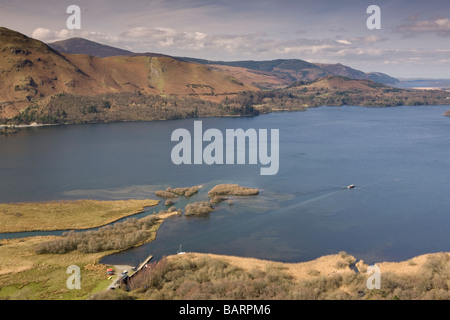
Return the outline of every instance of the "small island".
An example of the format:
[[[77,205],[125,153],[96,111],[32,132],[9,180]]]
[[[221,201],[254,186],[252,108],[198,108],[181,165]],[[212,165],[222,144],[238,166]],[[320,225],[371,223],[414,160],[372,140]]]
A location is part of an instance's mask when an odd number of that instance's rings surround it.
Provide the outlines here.
[[[248,196],[260,194],[258,189],[239,186],[238,184],[219,184],[214,187],[208,192],[208,196],[212,197],[215,196],[232,196],[230,195],[239,196]]]
[[[185,206],[185,215],[188,216],[197,215],[195,216],[207,215],[208,213],[213,211],[214,209],[211,203],[207,201],[200,201],[192,203],[191,203]]]
[[[185,208],[185,216],[202,216],[206,215],[214,210],[214,205],[222,202],[223,201],[228,200],[228,204],[233,203],[225,196],[251,196],[259,194],[259,190],[251,188],[239,186],[238,184],[219,184],[214,187],[208,192],[208,196],[210,199],[210,201],[199,201],[192,203],[188,204]]]
[[[175,198],[179,196],[184,196],[188,198],[197,193],[202,186],[193,186],[191,187],[187,187],[173,188],[169,187],[165,190],[157,190],[155,194],[156,196],[164,198]]]
[[[227,196],[251,196],[259,194],[259,190],[255,188],[244,187],[237,184],[218,184],[211,189],[207,194],[210,200],[198,201],[187,204],[184,211],[186,216],[204,216],[215,210],[214,209],[214,205],[226,200],[228,200],[228,204],[231,205],[232,201]],[[197,186],[187,187],[181,187],[175,188],[169,187],[164,190],[157,190],[154,195],[165,199],[165,206],[169,207],[173,205],[178,197],[183,196],[188,198],[197,193],[204,186],[198,185]]]

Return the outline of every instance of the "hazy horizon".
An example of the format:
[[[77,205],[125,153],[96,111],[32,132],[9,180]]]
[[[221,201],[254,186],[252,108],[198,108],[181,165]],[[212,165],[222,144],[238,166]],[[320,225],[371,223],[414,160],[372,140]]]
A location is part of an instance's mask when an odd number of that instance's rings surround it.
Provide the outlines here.
[[[125,3],[115,0],[88,1],[80,0],[75,2],[51,0],[13,2],[0,0],[0,16],[3,26],[48,43],[75,37],[80,37],[111,46],[139,53],[150,52],[220,61],[298,59],[316,63],[340,63],[365,72],[381,72],[397,78],[447,79],[450,65],[450,2],[441,0],[427,1],[378,1],[344,0],[339,2],[321,1],[257,1],[253,0],[241,1],[230,0],[156,1],[133,0]],[[66,13],[67,6],[77,4],[81,10],[81,30],[68,30],[66,23],[70,15]],[[381,11],[381,29],[368,30],[366,23],[370,15],[366,11],[370,5],[378,5]]]

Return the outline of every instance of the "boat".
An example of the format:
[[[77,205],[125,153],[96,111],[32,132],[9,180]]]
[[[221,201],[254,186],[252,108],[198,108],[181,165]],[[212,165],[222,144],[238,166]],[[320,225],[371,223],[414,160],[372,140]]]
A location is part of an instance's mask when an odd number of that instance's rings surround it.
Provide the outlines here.
[[[180,243],[179,249],[177,253],[178,254],[184,254],[186,253],[181,250],[181,245]]]
[[[351,189],[355,188],[355,185],[351,184],[352,185],[348,185],[347,188],[347,189]]]

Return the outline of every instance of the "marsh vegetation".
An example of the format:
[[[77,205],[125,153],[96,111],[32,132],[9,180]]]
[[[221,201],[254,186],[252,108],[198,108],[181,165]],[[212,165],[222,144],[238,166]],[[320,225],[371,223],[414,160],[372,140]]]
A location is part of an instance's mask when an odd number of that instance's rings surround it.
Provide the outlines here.
[[[186,216],[199,215],[205,215],[213,211],[214,209],[211,203],[207,201],[200,201],[192,203],[186,205],[185,210],[185,214]]]
[[[125,217],[134,215],[143,211],[145,207],[149,207],[157,205],[159,201],[150,199],[144,200],[130,199],[128,200],[100,201],[94,200],[54,201],[46,202],[36,202],[10,203],[0,204],[0,215],[2,219],[2,223],[0,226],[0,232],[19,232],[28,231],[85,229],[97,227],[111,223]]]
[[[261,261],[250,266],[245,262],[245,258],[230,258],[217,256],[190,254],[169,257],[152,264],[142,272],[133,277],[130,287],[130,292],[117,292],[98,295],[96,299],[159,299],[208,300],[229,299],[233,300],[258,299],[308,300],[339,299],[353,300],[362,299],[390,300],[407,299],[449,299],[450,265],[450,254],[446,253],[428,254],[414,272],[410,273],[397,272],[393,269],[382,273],[381,289],[369,290],[366,285],[368,275],[362,272],[356,273],[349,268],[350,263],[355,260],[352,256],[334,257],[332,261],[340,266],[329,266],[332,271],[327,273],[317,270],[314,266],[320,267],[319,263],[312,262],[303,264],[304,271],[299,277],[294,271],[295,265]]]
[[[257,195],[259,192],[259,190],[255,188],[251,188],[240,186],[237,184],[219,184],[214,187],[208,192],[208,196],[212,197],[217,196],[232,196],[230,195],[239,196],[248,196]]]
[[[93,253],[114,250],[125,250],[141,244],[153,235],[154,229],[151,229],[160,222],[158,218],[154,217],[148,217],[140,219],[132,218],[114,224],[99,228],[98,230],[79,232],[72,231],[66,232],[58,239],[40,243],[35,248],[36,254],[64,254],[76,250],[82,253]]]
[[[202,186],[193,186],[191,187],[183,187],[175,188],[169,187],[165,189],[167,190],[157,190],[155,194],[159,197],[166,198],[175,198],[179,196],[191,197],[193,195],[197,193],[201,187]]]

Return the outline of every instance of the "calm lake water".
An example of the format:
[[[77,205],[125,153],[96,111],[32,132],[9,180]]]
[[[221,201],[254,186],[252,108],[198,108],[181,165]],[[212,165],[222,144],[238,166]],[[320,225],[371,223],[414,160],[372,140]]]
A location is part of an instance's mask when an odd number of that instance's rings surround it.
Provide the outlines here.
[[[302,112],[269,114],[248,118],[203,118],[203,129],[216,128],[223,132],[227,129],[280,129],[280,169],[275,176],[260,176],[260,165],[173,165],[170,156],[174,142],[170,141],[172,131],[178,128],[193,129],[193,119],[139,123],[121,123],[28,128],[15,135],[0,138],[0,202],[37,201],[71,199],[105,199],[154,198],[154,192],[160,188],[205,185],[189,202],[207,199],[207,191],[217,183],[236,183],[262,190],[258,196],[234,200],[231,206],[224,202],[206,218],[180,216],[169,219],[162,224],[155,241],[144,246],[105,258],[102,262],[137,265],[152,253],[156,258],[176,253],[181,243],[183,251],[207,252],[293,262],[311,260],[323,255],[345,251],[370,263],[383,260],[399,261],[424,253],[450,250],[450,118],[441,116],[450,106],[428,106],[422,107],[369,108],[357,107],[321,107]],[[151,214],[159,208],[150,208],[139,217]],[[182,209],[187,202],[184,198],[175,205]],[[27,234],[0,235],[4,237],[26,236]],[[348,184],[356,184],[356,189],[345,189]]]

